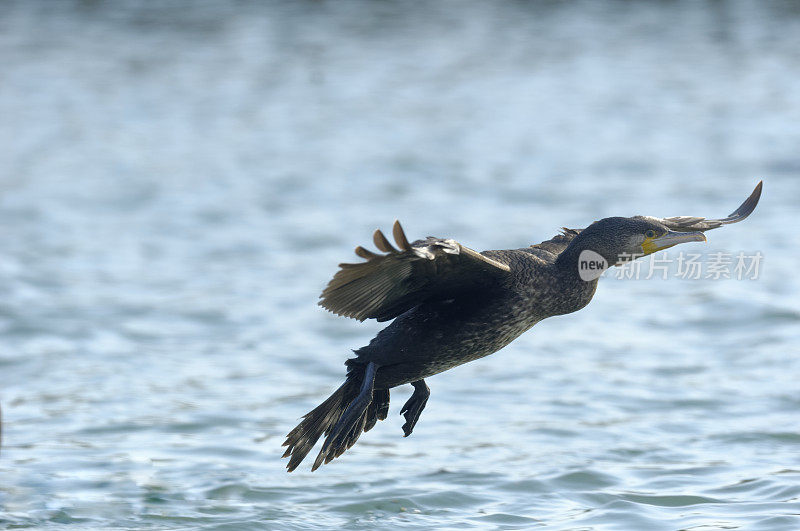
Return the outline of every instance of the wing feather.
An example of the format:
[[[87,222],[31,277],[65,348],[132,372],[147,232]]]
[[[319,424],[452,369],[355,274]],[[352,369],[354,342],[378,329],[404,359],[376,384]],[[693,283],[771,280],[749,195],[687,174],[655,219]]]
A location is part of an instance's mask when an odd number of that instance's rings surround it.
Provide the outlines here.
[[[573,229],[562,227],[561,233],[546,241],[530,246],[531,250],[536,251],[539,255],[543,251],[547,253],[547,255],[542,255],[553,259],[559,255],[582,230],[583,229]]]
[[[402,250],[407,251],[411,249],[411,245],[408,240],[398,220],[395,220],[393,227],[393,235],[398,245]]]
[[[714,229],[727,224],[737,223],[747,218],[755,209],[759,201],[762,191],[763,181],[760,181],[747,199],[733,212],[724,218],[718,219],[707,219],[702,217],[686,216],[679,216],[660,219],[656,219],[672,230],[680,232],[703,231]]]
[[[398,252],[391,244],[382,232],[378,228],[374,233],[373,238],[375,246],[380,250],[384,252],[393,254]]]
[[[321,295],[320,305],[336,314],[363,320],[372,317],[384,322],[428,300],[456,296],[460,291],[490,284],[497,281],[511,270],[507,265],[487,257],[453,240],[430,237],[410,243],[405,234],[400,223],[396,221],[393,227],[392,234],[399,249],[394,248],[384,234],[379,229],[372,235],[375,246],[386,254],[377,254],[358,245],[354,253],[367,261],[354,264],[340,264],[340,268]]]

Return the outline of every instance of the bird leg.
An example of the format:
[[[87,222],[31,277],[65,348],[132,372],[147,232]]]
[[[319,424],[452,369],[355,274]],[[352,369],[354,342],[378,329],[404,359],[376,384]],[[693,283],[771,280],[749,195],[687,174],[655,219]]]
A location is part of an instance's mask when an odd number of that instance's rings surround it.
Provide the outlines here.
[[[430,389],[422,379],[411,383],[415,389],[413,393],[401,410],[401,414],[405,416],[406,422],[402,427],[405,437],[409,436],[412,432],[414,427],[418,420],[421,413],[424,409],[430,395]]]

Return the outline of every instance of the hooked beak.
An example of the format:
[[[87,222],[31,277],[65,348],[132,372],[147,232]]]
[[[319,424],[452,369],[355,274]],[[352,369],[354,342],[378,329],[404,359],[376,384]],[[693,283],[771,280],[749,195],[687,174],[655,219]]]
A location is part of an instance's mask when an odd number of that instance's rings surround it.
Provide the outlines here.
[[[646,255],[671,247],[678,244],[696,241],[706,242],[707,240],[703,232],[683,232],[669,231],[660,237],[652,238],[646,238],[642,245],[645,256]]]

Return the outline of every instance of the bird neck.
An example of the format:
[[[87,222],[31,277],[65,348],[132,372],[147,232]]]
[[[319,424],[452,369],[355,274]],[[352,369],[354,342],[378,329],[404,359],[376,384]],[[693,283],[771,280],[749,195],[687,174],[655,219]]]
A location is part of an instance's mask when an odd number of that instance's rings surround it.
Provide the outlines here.
[[[561,303],[554,313],[558,315],[570,313],[579,310],[587,305],[594,296],[597,286],[599,275],[588,280],[582,278],[579,267],[582,260],[581,253],[585,250],[592,250],[587,241],[580,241],[578,234],[558,256],[553,265],[558,280]]]
[[[602,246],[597,245],[596,238],[584,231],[577,235],[559,255],[555,262],[556,268],[563,279],[570,281],[596,285],[597,280],[602,272],[611,265],[601,250]]]

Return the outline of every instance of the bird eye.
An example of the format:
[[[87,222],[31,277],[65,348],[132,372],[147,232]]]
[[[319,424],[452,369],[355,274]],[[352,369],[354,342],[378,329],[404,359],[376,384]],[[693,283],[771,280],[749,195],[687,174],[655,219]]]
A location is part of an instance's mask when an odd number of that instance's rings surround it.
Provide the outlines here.
[[[654,238],[656,235],[654,230],[650,229],[645,232],[645,237],[648,238]]]

